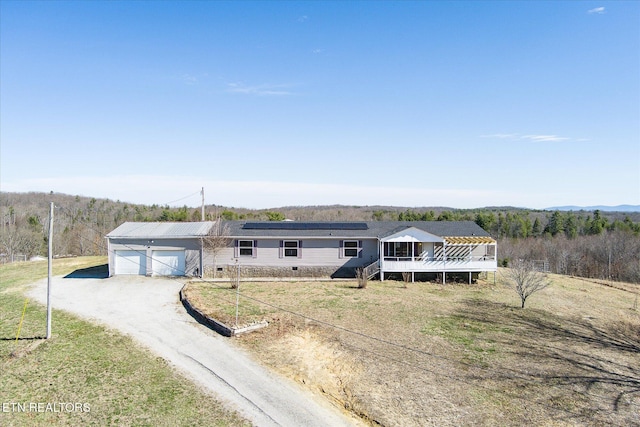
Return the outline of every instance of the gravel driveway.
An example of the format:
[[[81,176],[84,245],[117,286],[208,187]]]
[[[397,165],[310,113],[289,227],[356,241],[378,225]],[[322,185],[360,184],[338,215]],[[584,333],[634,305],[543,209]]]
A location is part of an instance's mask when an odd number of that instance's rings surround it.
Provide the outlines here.
[[[326,402],[299,387],[294,383],[267,370],[251,359],[249,355],[233,344],[232,340],[220,336],[199,324],[187,314],[179,300],[178,293],[182,286],[180,281],[167,278],[151,278],[139,276],[118,276],[106,279],[54,277],[52,288],[52,300],[53,306],[99,322],[129,335],[175,366],[195,382],[214,392],[224,402],[258,426],[346,426],[360,424],[355,420],[349,419]],[[29,293],[31,297],[46,305],[46,279],[35,284]],[[52,319],[52,334],[56,333],[55,313]]]

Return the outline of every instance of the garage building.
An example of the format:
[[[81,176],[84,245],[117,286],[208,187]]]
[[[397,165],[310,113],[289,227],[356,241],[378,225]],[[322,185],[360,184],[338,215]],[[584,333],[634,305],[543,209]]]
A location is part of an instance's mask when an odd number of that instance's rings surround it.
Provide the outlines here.
[[[202,251],[202,238],[208,234],[215,223],[208,222],[151,222],[147,223],[133,222],[125,222],[107,235],[108,251],[109,275],[184,276],[200,276],[202,271],[203,256]]]

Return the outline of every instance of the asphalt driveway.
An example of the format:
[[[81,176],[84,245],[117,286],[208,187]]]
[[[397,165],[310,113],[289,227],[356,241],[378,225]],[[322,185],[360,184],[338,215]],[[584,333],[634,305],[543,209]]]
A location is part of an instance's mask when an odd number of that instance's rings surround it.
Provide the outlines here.
[[[179,300],[178,294],[183,284],[178,280],[166,278],[150,278],[139,276],[119,276],[106,279],[54,277],[52,284],[52,303],[54,308],[68,311],[116,329],[130,336],[175,366],[195,382],[212,391],[224,402],[258,426],[346,426],[358,424],[321,399],[302,389],[298,385],[263,368],[228,338],[222,337],[201,325],[188,315]],[[46,279],[35,284],[29,293],[30,297],[46,305]],[[52,334],[56,333],[55,314],[52,320]]]

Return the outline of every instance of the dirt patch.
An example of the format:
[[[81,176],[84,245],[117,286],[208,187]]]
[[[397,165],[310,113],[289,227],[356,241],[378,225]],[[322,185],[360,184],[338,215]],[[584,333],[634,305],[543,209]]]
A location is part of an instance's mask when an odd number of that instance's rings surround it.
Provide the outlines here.
[[[360,376],[361,366],[355,362],[350,354],[344,351],[337,342],[331,342],[315,333],[310,329],[306,329],[289,334],[273,342],[268,348],[270,355],[269,361],[272,366],[289,377],[324,395],[335,404],[349,410],[358,412],[358,404],[351,393],[354,383]]]
[[[9,353],[8,357],[4,360],[3,364],[8,365],[3,368],[5,368],[12,363],[18,359],[29,355],[41,345],[45,342],[44,338],[34,338],[32,339],[21,340],[27,343],[15,349]]]

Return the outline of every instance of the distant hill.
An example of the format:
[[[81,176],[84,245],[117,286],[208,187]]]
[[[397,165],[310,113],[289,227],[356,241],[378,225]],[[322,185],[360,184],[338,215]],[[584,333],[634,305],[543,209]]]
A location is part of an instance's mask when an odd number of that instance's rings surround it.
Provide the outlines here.
[[[549,207],[544,210],[555,211],[555,210],[562,211],[593,211],[598,210],[606,212],[640,212],[640,205],[628,205],[608,206],[601,205],[597,206],[569,206]]]

